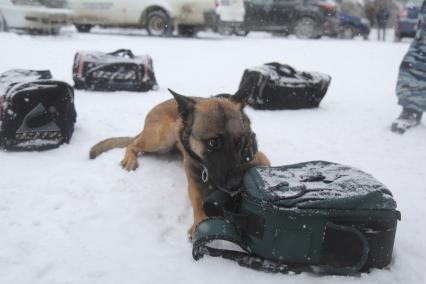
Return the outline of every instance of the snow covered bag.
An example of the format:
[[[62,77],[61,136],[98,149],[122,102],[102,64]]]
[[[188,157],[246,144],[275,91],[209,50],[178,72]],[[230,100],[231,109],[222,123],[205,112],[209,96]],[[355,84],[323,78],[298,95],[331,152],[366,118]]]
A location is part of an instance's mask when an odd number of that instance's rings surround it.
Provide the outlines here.
[[[204,209],[209,217],[196,227],[193,257],[197,260],[205,255],[218,256],[237,261],[240,265],[264,271],[273,272],[303,271],[310,270],[315,272],[347,275],[367,271],[372,268],[384,268],[391,262],[397,223],[400,218],[400,213],[390,191],[372,176],[357,169],[334,163],[322,161],[314,161],[278,167],[256,167],[249,170],[244,177],[244,184],[240,194],[232,197],[223,192],[215,191],[207,199],[204,205]]]
[[[318,107],[321,101],[327,92],[331,79],[329,75],[317,72],[305,72],[297,71],[291,66],[273,62],[245,70],[240,83],[240,87],[250,82],[246,98],[246,103],[256,109],[268,109],[272,110],[279,109],[290,109],[311,108]]]
[[[73,67],[73,79],[75,83],[74,89],[81,89],[101,91],[127,91],[144,92],[158,89],[153,67],[153,61],[149,55],[135,56],[129,49],[120,49],[110,53],[106,53],[95,51],[80,51],[75,55]]]
[[[0,75],[0,146],[5,149],[10,150],[20,150],[24,151],[43,150],[55,148],[64,143],[68,143],[72,136],[76,119],[76,113],[74,105],[74,93],[72,87],[65,82],[53,80],[50,71],[39,71],[31,70],[15,69],[6,72]]]

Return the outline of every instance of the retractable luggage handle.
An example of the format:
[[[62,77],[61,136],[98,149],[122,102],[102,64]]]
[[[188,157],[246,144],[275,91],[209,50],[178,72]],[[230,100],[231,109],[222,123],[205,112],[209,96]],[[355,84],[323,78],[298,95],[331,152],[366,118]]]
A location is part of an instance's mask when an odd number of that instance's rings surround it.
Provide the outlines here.
[[[127,49],[119,49],[113,52],[109,53],[106,54],[117,56],[122,55],[122,56],[126,56],[126,54],[129,58],[133,58],[135,57],[131,50]]]

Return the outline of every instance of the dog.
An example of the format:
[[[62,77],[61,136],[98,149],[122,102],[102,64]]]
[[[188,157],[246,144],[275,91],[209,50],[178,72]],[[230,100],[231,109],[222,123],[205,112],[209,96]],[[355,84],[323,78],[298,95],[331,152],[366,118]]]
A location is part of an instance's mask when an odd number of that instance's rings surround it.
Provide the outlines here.
[[[93,159],[105,151],[115,148],[126,148],[124,159],[121,162],[122,167],[130,172],[138,167],[137,155],[145,153],[166,153],[176,149],[182,154],[184,167],[188,182],[188,190],[193,210],[193,224],[188,231],[189,237],[193,237],[195,227],[207,216],[203,210],[203,201],[212,190],[218,189],[233,193],[240,188],[244,173],[251,167],[259,165],[266,166],[270,165],[268,158],[261,152],[257,150],[256,138],[250,127],[250,121],[244,111],[244,88],[240,88],[234,95],[224,94],[208,98],[183,96],[169,89],[174,98],[163,102],[156,106],[147,114],[142,132],[135,137],[120,137],[103,140],[91,148],[89,158]]]

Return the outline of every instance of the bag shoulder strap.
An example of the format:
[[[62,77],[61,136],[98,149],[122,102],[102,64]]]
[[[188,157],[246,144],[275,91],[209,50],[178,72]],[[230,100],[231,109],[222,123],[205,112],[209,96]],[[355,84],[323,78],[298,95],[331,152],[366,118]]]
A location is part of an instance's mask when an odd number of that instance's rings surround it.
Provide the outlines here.
[[[285,273],[289,271],[289,265],[278,263],[272,261],[266,260],[251,253],[249,251],[242,240],[239,232],[233,224],[220,217],[216,217],[212,218],[209,218],[200,223],[196,228],[192,254],[195,261],[201,259],[205,254],[214,257],[220,257],[235,261],[241,266],[254,269],[260,271],[276,273]],[[226,241],[239,247],[242,250],[216,248],[211,246],[215,241]]]
[[[195,236],[192,253],[194,260],[198,260],[207,255],[214,257],[219,257],[235,261],[241,266],[265,272],[276,273],[281,273],[311,271],[319,273],[342,275],[352,275],[360,272],[367,262],[368,258],[369,250],[368,242],[365,236],[354,227],[339,225],[329,222],[325,225],[329,228],[353,234],[362,242],[362,251],[359,259],[354,265],[339,267],[319,263],[316,269],[307,265],[282,263],[277,262],[260,257],[250,252],[250,248],[244,243],[241,233],[235,226],[224,218],[220,217],[213,217],[205,220],[196,227]],[[212,246],[219,244],[214,241],[225,241],[235,245],[239,248],[233,249],[226,249]]]

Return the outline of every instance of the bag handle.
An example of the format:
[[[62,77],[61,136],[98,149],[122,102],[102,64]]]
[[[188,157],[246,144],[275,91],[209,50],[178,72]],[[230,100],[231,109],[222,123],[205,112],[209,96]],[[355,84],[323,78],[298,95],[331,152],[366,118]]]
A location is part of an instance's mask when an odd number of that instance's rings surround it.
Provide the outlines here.
[[[278,273],[278,272],[285,273],[289,272],[289,266],[285,264],[282,264],[267,260],[249,253],[241,238],[240,233],[234,225],[223,218],[217,217],[209,218],[203,221],[196,227],[192,255],[196,261],[207,255],[214,257],[220,257],[235,261],[241,266],[261,271],[267,272]],[[217,240],[229,242],[236,245],[242,249],[240,250],[222,249],[209,246],[212,243]]]
[[[119,49],[113,52],[109,53],[106,54],[117,56],[121,55],[122,56],[128,56],[129,58],[133,58],[135,57],[131,50],[129,49]]]
[[[288,76],[295,77],[295,75],[297,72],[294,68],[289,65],[285,64],[281,64],[277,62],[269,62],[271,63],[266,63],[265,65],[273,67],[277,73],[281,76]],[[288,70],[290,72],[285,72],[283,69],[283,68]]]
[[[253,236],[259,239],[263,239],[264,230],[264,226],[265,220],[261,217],[256,215],[250,214],[238,213],[234,205],[236,204],[236,199],[240,196],[232,197],[227,193],[217,190],[212,193],[208,196],[204,202],[203,207],[204,212],[206,213],[208,217],[223,217],[229,222],[233,223],[237,229]]]
[[[366,263],[368,259],[369,251],[369,247],[368,242],[366,238],[359,230],[354,227],[342,225],[338,225],[331,222],[327,222],[326,227],[339,231],[351,233],[355,235],[361,241],[362,245],[362,251],[360,259],[352,266],[340,267],[336,267],[329,265],[321,265],[320,267],[324,272],[333,274],[346,275],[357,273],[363,268]]]

